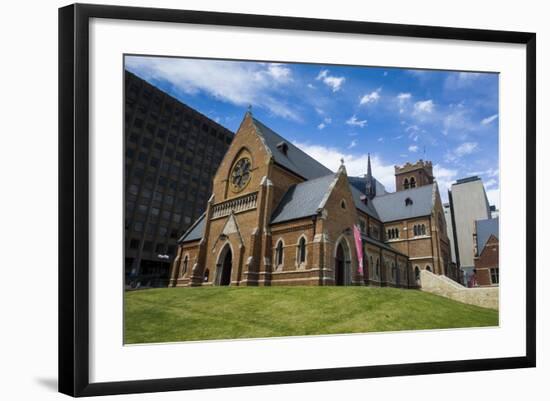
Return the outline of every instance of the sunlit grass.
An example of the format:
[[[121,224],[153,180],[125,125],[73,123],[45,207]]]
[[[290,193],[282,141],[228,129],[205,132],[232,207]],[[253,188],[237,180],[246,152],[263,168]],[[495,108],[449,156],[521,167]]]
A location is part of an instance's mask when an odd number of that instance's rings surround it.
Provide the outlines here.
[[[417,290],[365,287],[328,287],[236,287],[168,288],[134,291],[125,293],[125,343],[171,342],[176,341],[266,337],[430,329],[498,326],[498,311],[464,304]]]

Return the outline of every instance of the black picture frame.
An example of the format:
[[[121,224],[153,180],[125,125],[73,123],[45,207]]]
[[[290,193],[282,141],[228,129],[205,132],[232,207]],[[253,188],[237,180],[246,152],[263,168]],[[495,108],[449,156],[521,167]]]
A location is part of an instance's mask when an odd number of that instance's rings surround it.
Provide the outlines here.
[[[536,34],[532,33],[333,20],[165,9],[76,4],[59,8],[59,294],[59,391],[72,396],[86,396],[228,387],[351,379],[534,367],[536,363],[536,255],[536,125]],[[89,221],[89,134],[88,130],[89,90],[89,23],[91,18],[148,21],[212,25],[394,36],[524,44],[526,48],[526,144],[527,160],[525,181],[527,189],[526,198],[526,351],[524,356],[518,357],[388,365],[222,375],[95,383],[89,382]]]

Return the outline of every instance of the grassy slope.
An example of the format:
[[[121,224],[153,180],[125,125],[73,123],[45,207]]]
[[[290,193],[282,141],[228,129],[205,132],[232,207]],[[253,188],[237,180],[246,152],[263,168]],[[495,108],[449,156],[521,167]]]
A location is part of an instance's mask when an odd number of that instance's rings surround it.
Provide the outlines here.
[[[266,337],[384,331],[467,327],[498,326],[498,311],[463,304],[421,291],[386,288],[360,287],[224,287],[207,288],[170,288],[125,292],[125,343],[162,342],[192,340]]]

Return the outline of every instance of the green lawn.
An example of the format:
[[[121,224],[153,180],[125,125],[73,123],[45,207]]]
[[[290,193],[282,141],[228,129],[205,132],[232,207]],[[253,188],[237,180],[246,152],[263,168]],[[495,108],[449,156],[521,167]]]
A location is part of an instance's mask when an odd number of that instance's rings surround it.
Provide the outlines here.
[[[388,288],[356,287],[201,287],[195,288],[167,288],[125,292],[125,344],[216,339],[245,338],[386,331],[491,326],[498,326],[498,311],[464,304],[417,290],[408,290]]]

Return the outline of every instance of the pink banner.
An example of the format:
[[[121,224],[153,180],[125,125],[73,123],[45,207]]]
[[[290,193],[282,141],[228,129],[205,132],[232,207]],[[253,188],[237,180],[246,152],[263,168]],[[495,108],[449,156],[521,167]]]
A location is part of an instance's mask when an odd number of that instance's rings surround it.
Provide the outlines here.
[[[353,231],[355,242],[356,250],[358,261],[358,271],[359,273],[363,273],[363,253],[361,235],[359,227],[356,225],[353,226]]]

